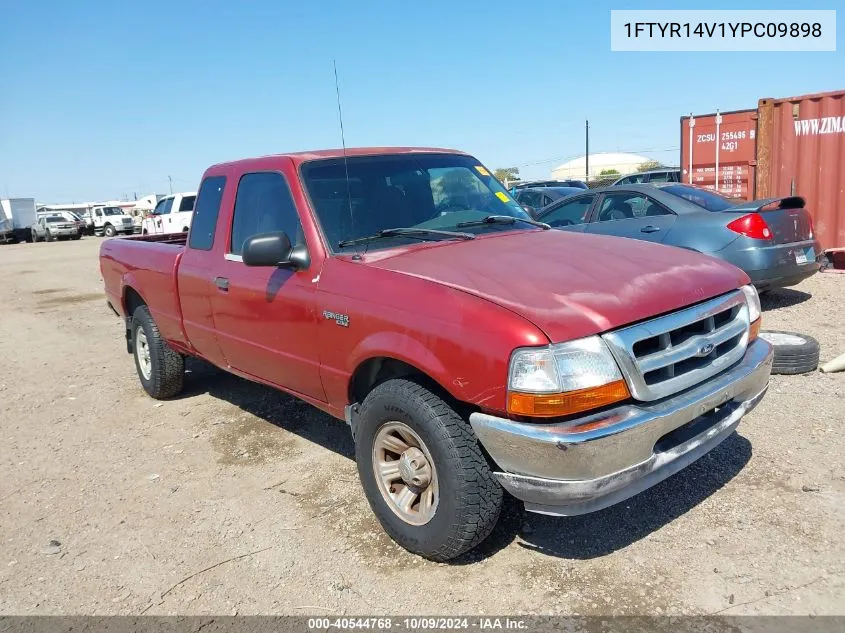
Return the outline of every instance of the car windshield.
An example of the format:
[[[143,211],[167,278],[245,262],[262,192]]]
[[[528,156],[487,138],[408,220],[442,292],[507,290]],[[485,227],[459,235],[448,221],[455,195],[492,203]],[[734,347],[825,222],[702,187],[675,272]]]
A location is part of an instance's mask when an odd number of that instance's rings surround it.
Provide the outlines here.
[[[48,216],[45,220],[49,223],[60,223],[68,221],[63,217],[61,216]]]
[[[671,185],[662,188],[663,191],[682,198],[692,203],[709,211],[723,211],[734,206],[734,202],[716,193],[711,191],[683,185]]]
[[[123,215],[123,211],[119,208],[115,207],[106,207],[102,209],[105,216],[114,216]]]
[[[322,229],[332,249],[336,251],[358,248],[356,244],[339,247],[339,243],[370,236],[387,229],[406,228],[454,231],[463,223],[483,220],[491,215],[506,216],[528,221],[530,217],[493,176],[473,157],[455,154],[425,154],[421,153],[351,157],[310,161],[302,165],[303,180]],[[459,231],[475,234],[507,230],[536,229],[527,223],[486,222]],[[385,248],[418,240],[405,233],[367,243],[370,250]],[[438,239],[433,232],[429,238]]]

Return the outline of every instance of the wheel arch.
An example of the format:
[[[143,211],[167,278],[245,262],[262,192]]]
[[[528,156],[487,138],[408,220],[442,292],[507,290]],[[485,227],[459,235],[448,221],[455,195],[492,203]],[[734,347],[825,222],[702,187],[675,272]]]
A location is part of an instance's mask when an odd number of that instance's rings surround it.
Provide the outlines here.
[[[147,305],[147,303],[141,294],[129,283],[123,285],[121,300],[121,306],[124,317],[126,344],[128,353],[133,353],[132,328],[132,318],[135,311],[138,307]]]

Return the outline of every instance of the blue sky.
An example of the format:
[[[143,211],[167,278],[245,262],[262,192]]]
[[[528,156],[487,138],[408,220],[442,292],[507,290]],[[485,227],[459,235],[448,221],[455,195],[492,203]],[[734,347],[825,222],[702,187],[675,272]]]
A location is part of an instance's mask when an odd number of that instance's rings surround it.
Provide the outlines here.
[[[519,165],[524,176],[547,176],[554,166],[583,153],[583,120],[591,120],[591,151],[635,151],[673,164],[678,162],[678,145],[680,115],[754,107],[759,97],[778,97],[845,88],[845,54],[840,34],[836,53],[611,53],[609,29],[611,8],[678,8],[677,2],[446,2],[256,0],[244,3],[211,1],[75,2],[1,2],[3,51],[0,65],[0,196],[34,196],[41,202],[69,202],[168,192],[168,174],[177,190],[195,189],[204,167],[216,162],[255,155],[340,146],[332,62],[337,58],[347,145],[430,145],[469,150],[491,168]],[[796,2],[706,2],[700,8],[796,8]],[[800,8],[837,8],[838,2],[803,1]],[[836,30],[845,33],[841,9]]]

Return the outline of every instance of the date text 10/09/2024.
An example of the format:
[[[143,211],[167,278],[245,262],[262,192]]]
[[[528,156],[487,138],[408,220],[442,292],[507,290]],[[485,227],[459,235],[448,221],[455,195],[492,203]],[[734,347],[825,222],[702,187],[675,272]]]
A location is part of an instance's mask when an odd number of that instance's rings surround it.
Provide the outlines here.
[[[817,38],[822,36],[822,27],[820,23],[774,22],[766,23],[736,22],[705,23],[655,22],[628,22],[623,25],[628,38],[644,37],[649,38],[689,38],[693,37],[706,38],[724,38],[728,37],[739,38],[787,38],[812,37]]]
[[[404,617],[400,618],[386,617],[346,617],[342,618],[309,618],[307,624],[308,630],[389,630],[393,629],[418,631],[423,630],[510,630],[514,631],[527,630],[529,624],[525,619],[506,617],[476,617],[472,618],[462,617]]]

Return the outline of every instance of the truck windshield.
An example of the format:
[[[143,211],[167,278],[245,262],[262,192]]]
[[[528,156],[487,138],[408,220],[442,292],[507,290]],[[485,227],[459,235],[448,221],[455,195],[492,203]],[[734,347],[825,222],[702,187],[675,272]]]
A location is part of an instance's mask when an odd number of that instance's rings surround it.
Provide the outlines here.
[[[475,159],[467,155],[422,153],[349,157],[345,163],[343,158],[310,161],[302,165],[303,180],[322,229],[332,249],[338,251],[356,247],[354,241],[389,229],[402,228],[429,229],[475,233],[521,229],[532,229],[529,216],[492,175]],[[411,235],[400,233],[369,243],[369,250],[381,249],[416,240]],[[481,222],[489,216],[506,216],[514,218],[514,222]]]
[[[102,209],[105,216],[114,216],[123,215],[123,211],[119,208],[115,207],[106,207]]]

